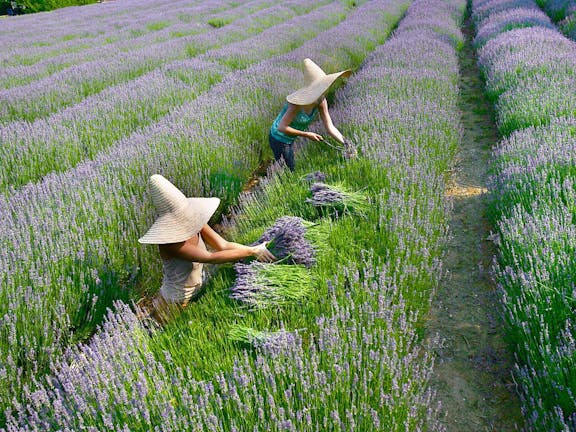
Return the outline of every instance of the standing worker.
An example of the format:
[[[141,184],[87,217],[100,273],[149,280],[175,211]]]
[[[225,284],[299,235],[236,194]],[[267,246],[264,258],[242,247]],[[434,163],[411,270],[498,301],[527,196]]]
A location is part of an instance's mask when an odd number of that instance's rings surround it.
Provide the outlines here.
[[[249,246],[227,241],[214,231],[207,223],[220,204],[220,198],[188,198],[175,186],[160,174],[153,174],[150,179],[152,199],[158,214],[157,218],[145,235],[138,240],[142,244],[157,244],[163,264],[163,276],[162,285],[159,292],[153,300],[150,312],[157,321],[166,322],[167,312],[182,309],[200,292],[203,281],[203,263],[223,263],[236,261],[248,257],[255,257],[261,261],[270,262],[276,259],[266,247],[266,242],[253,246]]]
[[[290,170],[294,170],[295,166],[294,159],[293,142],[299,135],[314,141],[323,141],[323,136],[307,130],[318,112],[327,133],[345,147],[347,157],[355,156],[355,150],[346,143],[341,133],[333,124],[328,110],[328,106],[325,96],[330,88],[339,77],[348,77],[352,71],[347,70],[327,75],[321,68],[307,57],[304,61],[304,86],[286,97],[287,101],[270,128],[269,142],[276,161],[283,159]]]

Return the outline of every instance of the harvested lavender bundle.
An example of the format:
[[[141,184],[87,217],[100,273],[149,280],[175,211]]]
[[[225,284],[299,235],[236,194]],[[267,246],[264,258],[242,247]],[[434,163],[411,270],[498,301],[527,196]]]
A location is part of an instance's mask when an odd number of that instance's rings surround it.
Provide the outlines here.
[[[326,180],[326,174],[325,174],[320,171],[315,171],[315,172],[307,174],[303,179],[309,182],[325,182]]]
[[[277,354],[284,351],[294,345],[297,339],[297,331],[290,332],[282,328],[276,331],[260,331],[252,328],[239,325],[232,325],[229,332],[229,338],[232,340],[248,344],[267,353],[273,354]]]
[[[319,254],[330,248],[330,238],[333,228],[333,223],[332,219],[328,218],[323,218],[308,227],[305,234],[305,238],[309,241],[313,248],[315,252],[315,258]]]
[[[254,261],[249,264],[236,263],[234,267],[237,274],[236,282],[231,289],[230,297],[240,301],[255,309],[261,309],[273,306],[283,306],[305,298],[311,290],[312,281],[309,271],[302,265],[269,264]]]
[[[306,229],[315,224],[298,217],[284,216],[275,221],[274,225],[265,231],[257,243],[269,241],[268,248],[277,258],[287,263],[296,264],[302,264],[309,269],[315,262],[314,255],[315,251],[311,244],[305,238]]]
[[[351,191],[339,183],[330,185],[322,182],[315,182],[309,187],[313,197],[306,199],[306,202],[311,204],[316,207],[321,207],[334,209],[339,213],[349,212],[364,213],[369,209],[369,201],[367,196],[363,193],[359,191]]]

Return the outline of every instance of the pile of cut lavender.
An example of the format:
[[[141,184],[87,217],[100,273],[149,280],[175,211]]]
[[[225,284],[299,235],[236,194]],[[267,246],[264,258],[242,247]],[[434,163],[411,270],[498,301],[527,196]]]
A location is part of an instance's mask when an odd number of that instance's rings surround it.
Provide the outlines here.
[[[267,264],[255,261],[236,263],[234,267],[237,274],[236,282],[231,289],[231,298],[238,300],[255,309],[260,309],[272,306],[281,306],[301,300],[307,296],[312,286],[312,279],[308,269],[314,265],[316,253],[326,247],[328,232],[330,228],[330,223],[313,223],[298,217],[284,216],[277,219],[274,224],[263,233],[257,243],[268,241],[268,249],[279,259],[275,263]]]
[[[263,309],[274,306],[279,307],[297,302],[307,297],[312,285],[312,278],[307,268],[302,265],[271,264],[254,261],[249,264],[237,262],[234,267],[237,274],[236,282],[231,289],[231,298],[241,301],[251,308],[256,309]]]
[[[359,191],[351,191],[341,184],[328,184],[321,181],[316,181],[309,186],[313,197],[305,199],[307,203],[311,203],[313,206],[335,210],[337,214],[350,213],[358,213],[362,214],[366,213],[369,208],[369,201],[367,195]]]
[[[284,216],[276,220],[273,226],[265,231],[257,243],[269,241],[268,248],[274,256],[285,263],[292,264],[302,264],[309,269],[315,262],[314,255],[315,251],[312,245],[305,238],[306,230],[315,224],[298,217],[288,216]]]
[[[320,171],[316,171],[311,173],[310,173],[305,176],[304,179],[309,182],[325,182],[326,180],[326,174]]]

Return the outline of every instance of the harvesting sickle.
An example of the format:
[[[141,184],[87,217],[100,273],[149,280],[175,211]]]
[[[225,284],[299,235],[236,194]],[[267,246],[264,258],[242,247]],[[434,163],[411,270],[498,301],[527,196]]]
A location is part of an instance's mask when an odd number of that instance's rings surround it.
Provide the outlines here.
[[[327,74],[316,64],[307,57],[303,62],[304,86],[300,88],[286,97],[286,102],[270,128],[269,137],[269,143],[276,161],[283,160],[291,171],[295,169],[293,146],[294,141],[300,136],[315,141],[325,141],[323,136],[317,133],[308,131],[309,127],[319,113],[322,122],[328,134],[345,148],[349,147],[341,133],[333,124],[325,97],[332,86],[340,77],[349,77],[352,70],[346,70],[331,74]],[[355,155],[355,152],[343,152],[350,156]]]
[[[209,226],[208,222],[220,204],[220,198],[188,198],[174,185],[161,175],[155,174],[150,177],[152,198],[157,214],[156,220],[144,235],[138,241],[144,244],[157,244],[163,264],[163,278],[161,288],[152,302],[152,308],[149,312],[160,322],[165,321],[168,312],[172,312],[184,307],[200,292],[203,281],[203,264],[208,263],[216,264],[237,261],[243,258],[254,257],[263,262],[272,262],[277,258],[266,248],[267,242],[262,242],[254,246],[247,246],[225,240]]]
[[[355,145],[354,145],[348,141],[345,141],[341,144],[335,145],[331,144],[329,140],[324,140],[322,141],[330,147],[335,149],[342,153],[343,157],[348,160],[353,159],[357,157],[357,151]]]

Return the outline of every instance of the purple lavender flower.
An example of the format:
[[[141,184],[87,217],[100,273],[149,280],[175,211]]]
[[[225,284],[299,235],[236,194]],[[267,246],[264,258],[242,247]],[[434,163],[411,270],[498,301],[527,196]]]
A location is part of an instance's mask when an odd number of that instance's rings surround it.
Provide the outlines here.
[[[306,227],[309,223],[298,217],[285,216],[276,220],[273,226],[267,229],[262,235],[257,243],[269,241],[268,249],[279,259],[294,264],[301,264],[309,268],[315,263],[315,252],[313,246],[305,239]]]
[[[308,174],[304,177],[305,181],[312,182],[325,182],[326,180],[326,174],[320,171],[316,171]]]
[[[331,185],[320,182],[316,182],[309,187],[313,197],[306,199],[306,202],[311,204],[316,207],[323,207],[332,208],[338,212],[352,212],[365,213],[369,208],[369,204],[368,197],[361,192],[351,191],[341,185]]]

